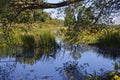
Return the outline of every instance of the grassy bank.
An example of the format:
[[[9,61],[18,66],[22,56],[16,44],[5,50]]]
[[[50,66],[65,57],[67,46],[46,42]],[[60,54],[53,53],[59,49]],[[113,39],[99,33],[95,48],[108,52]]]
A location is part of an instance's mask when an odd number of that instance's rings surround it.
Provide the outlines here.
[[[120,48],[120,28],[118,27],[114,27],[100,28],[99,27],[97,28],[98,27],[94,28],[86,29],[82,31],[82,30],[78,32],[76,32],[72,30],[67,30],[64,36],[64,41],[66,41],[73,44],[73,43],[76,44],[85,44],[96,45],[100,47],[113,48]]]
[[[47,39],[43,37],[41,37],[42,35],[43,35],[48,38],[52,38],[51,37],[55,39],[55,35],[55,34],[50,33],[53,31],[56,31],[57,29],[57,31],[61,29],[62,28],[64,27],[58,27],[54,25],[51,25],[51,24],[47,26],[47,25],[39,23],[40,24],[35,23],[33,24],[13,24],[11,28],[10,27],[9,31],[5,31],[1,26],[0,31],[0,48],[3,48],[8,46],[9,45],[13,45],[24,46],[28,46],[29,44],[29,48],[31,45],[31,47],[37,44],[38,42],[37,40],[39,39],[40,41],[40,37],[41,39]],[[52,37],[53,35],[54,37]],[[45,34],[46,33],[48,34]]]
[[[12,24],[12,26],[8,34],[10,35],[4,35],[4,31],[1,27],[0,30],[0,47],[6,47],[8,44],[5,43],[9,43],[13,45],[21,45],[19,46],[23,45],[23,42],[21,40],[21,34],[23,37],[23,35],[28,38],[30,38],[28,39],[34,42],[30,42],[33,43],[39,38],[37,38],[33,39],[33,37],[36,37],[41,34],[46,32],[57,31],[60,35],[61,36],[62,36],[64,41],[66,41],[71,44],[85,44],[96,45],[100,47],[111,48],[120,48],[120,28],[119,26],[115,27],[117,26],[103,27],[90,27],[86,29],[82,30],[81,30],[78,32],[72,31],[74,30],[68,29],[66,28],[61,26],[57,27],[57,25],[50,24],[48,25],[44,23],[35,23],[31,24]],[[28,43],[29,45],[30,43],[28,42]],[[9,42],[6,41],[8,40]],[[32,45],[34,44],[31,44]]]

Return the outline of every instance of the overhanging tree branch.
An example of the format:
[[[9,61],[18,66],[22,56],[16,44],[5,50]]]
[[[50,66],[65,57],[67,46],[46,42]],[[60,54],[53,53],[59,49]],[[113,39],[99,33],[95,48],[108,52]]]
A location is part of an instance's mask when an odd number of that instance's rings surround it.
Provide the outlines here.
[[[41,2],[12,2],[10,6],[15,8],[18,9],[46,9],[53,8],[57,8],[69,5],[70,4],[82,1],[85,1],[83,0],[68,0],[66,1],[65,1],[57,3],[53,3]]]
[[[69,0],[65,1],[57,3],[53,3],[41,2],[17,2],[17,1],[15,2],[11,2],[10,7],[14,7],[12,8],[19,10],[15,16],[14,16],[10,22],[11,24],[13,22],[16,17],[20,15],[21,12],[26,10],[27,9],[46,9],[53,8],[57,8],[69,5],[70,4],[76,3],[81,1],[85,1],[83,0]]]

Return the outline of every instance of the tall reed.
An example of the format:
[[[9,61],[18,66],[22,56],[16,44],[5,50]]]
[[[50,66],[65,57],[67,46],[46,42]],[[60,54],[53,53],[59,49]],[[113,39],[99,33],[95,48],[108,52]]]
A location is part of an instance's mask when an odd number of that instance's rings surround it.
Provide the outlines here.
[[[21,36],[21,40],[23,45],[23,47],[25,47],[29,49],[34,49],[36,45],[35,44],[35,39],[33,35],[29,34],[26,34]]]

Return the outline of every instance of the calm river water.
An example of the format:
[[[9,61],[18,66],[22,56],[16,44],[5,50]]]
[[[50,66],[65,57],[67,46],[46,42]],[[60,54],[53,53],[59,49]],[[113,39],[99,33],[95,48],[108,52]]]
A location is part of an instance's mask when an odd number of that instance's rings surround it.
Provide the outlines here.
[[[114,65],[115,61],[119,61],[119,54],[118,54],[114,51],[105,51],[98,48],[86,45],[70,45],[66,43],[61,42],[60,38],[57,38],[56,41],[60,46],[60,47],[53,51],[49,53],[42,51],[44,52],[37,52],[37,50],[33,52],[27,51],[29,52],[26,52],[22,51],[20,47],[15,47],[8,49],[1,49],[0,52],[0,80],[72,80],[71,76],[75,76],[75,80],[79,80],[83,79],[83,78],[79,76],[83,76],[87,74],[92,74],[96,73],[98,75],[104,75],[104,73],[114,70]],[[115,53],[117,54],[112,54]],[[17,55],[18,54],[20,55]]]

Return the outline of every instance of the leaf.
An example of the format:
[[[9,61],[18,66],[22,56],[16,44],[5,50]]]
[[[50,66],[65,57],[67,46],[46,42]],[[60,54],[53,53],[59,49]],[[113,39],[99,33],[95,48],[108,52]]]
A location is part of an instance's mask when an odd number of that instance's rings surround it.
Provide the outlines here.
[[[116,70],[117,71],[119,67],[119,65],[116,61],[115,63],[114,70]]]

